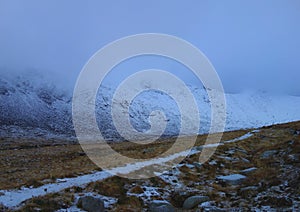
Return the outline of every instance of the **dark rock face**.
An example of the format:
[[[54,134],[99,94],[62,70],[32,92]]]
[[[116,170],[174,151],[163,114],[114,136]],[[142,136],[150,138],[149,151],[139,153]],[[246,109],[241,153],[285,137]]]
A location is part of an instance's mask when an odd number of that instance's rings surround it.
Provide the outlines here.
[[[104,205],[104,201],[101,199],[96,197],[90,196],[83,196],[85,197],[81,197],[78,202],[78,206],[83,209],[89,212],[104,212],[105,210]]]

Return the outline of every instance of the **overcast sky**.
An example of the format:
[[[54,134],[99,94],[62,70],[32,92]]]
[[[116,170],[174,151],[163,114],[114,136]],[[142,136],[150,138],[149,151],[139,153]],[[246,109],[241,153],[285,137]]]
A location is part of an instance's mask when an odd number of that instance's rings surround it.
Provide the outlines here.
[[[169,0],[154,0],[148,1],[136,0],[120,1],[112,0],[106,1],[94,0],[47,0],[0,0],[0,72],[6,70],[26,73],[27,70],[35,69],[64,81],[67,86],[72,87],[80,71],[89,58],[99,49],[108,43],[125,36],[147,32],[166,33],[180,37],[190,42],[203,51],[213,64],[220,77],[227,92],[238,92],[249,88],[256,89],[267,89],[288,92],[300,95],[300,88],[299,84],[300,72],[300,0],[258,0],[244,1],[236,0],[218,1],[208,0],[204,1],[198,0],[181,1]],[[177,69],[176,65],[168,66]]]

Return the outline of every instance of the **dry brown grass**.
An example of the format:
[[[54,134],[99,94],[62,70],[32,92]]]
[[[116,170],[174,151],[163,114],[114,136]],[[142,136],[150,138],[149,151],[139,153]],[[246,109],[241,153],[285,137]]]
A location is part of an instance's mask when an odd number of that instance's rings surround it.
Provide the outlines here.
[[[54,180],[57,178],[71,177],[87,173],[96,170],[100,170],[83,152],[80,145],[64,141],[43,140],[41,141],[28,140],[2,139],[0,142],[0,189],[8,189],[17,188],[24,185],[29,186],[38,186],[42,184],[44,179]],[[264,128],[257,135],[237,143],[229,143],[223,146],[219,146],[215,154],[211,159],[218,158],[219,165],[215,166],[211,166],[206,164],[197,172],[202,172],[204,176],[213,178],[221,167],[218,167],[221,163],[226,164],[224,168],[232,171],[244,169],[253,166],[265,168],[274,166],[274,160],[260,160],[259,155],[264,151],[269,149],[288,148],[289,142],[293,141],[293,148],[291,148],[291,154],[299,154],[300,150],[300,137],[290,132],[296,129],[300,130],[300,122],[296,122]],[[111,144],[112,148],[121,153],[127,156],[135,158],[151,158],[160,154],[168,149],[175,142],[173,137],[168,139],[162,139],[154,143],[148,144],[138,144],[127,142],[115,143]],[[244,158],[252,162],[249,164],[240,162],[234,163],[229,163],[217,157],[232,148],[239,148],[247,151],[247,154],[238,151],[231,157]],[[251,130],[238,130],[240,131],[227,132],[223,134],[222,141],[233,139],[245,134]],[[202,135],[197,137],[196,146],[204,144],[208,135]],[[200,154],[192,156],[184,161],[190,163],[197,162]],[[197,177],[194,172],[188,173],[186,179],[191,180]],[[182,140],[183,147],[185,139],[190,139],[187,137]],[[209,171],[204,172],[205,169]]]
[[[300,122],[291,123],[262,128],[260,132],[249,138],[235,143],[229,143],[218,147],[214,155],[205,163],[198,167],[182,166],[180,170],[179,181],[185,185],[191,185],[193,189],[185,194],[176,191],[171,189],[167,198],[174,206],[181,207],[184,200],[189,196],[198,194],[209,196],[211,200],[222,203],[223,207],[239,207],[240,198],[252,205],[258,193],[280,184],[284,181],[289,181],[289,194],[299,195],[300,187],[300,173],[295,173],[294,168],[299,170],[300,144],[300,137],[295,131],[300,131]],[[44,179],[52,179],[76,175],[89,172],[98,169],[82,151],[79,145],[65,143],[53,146],[49,145],[36,145],[33,141],[20,144],[15,140],[11,145],[3,145],[9,141],[2,140],[0,146],[0,189],[15,188],[24,185],[40,186]],[[85,188],[75,187],[56,194],[50,194],[44,197],[35,198],[28,201],[21,211],[33,211],[38,208],[44,211],[54,211],[72,204],[74,193],[95,192],[103,195],[118,198],[118,203],[112,207],[114,211],[140,211],[148,205],[138,197],[127,195],[127,191],[139,194],[143,192],[142,185],[146,184],[164,190],[170,189],[171,185],[165,182],[161,178],[157,177],[142,181],[125,179],[118,177],[112,177],[100,182],[91,183]],[[149,158],[165,151],[174,143],[173,138],[158,141],[154,143],[145,145],[139,145],[127,142],[111,144],[114,149],[128,156],[136,158]],[[246,174],[248,179],[237,185],[222,184],[216,180],[216,176],[237,173],[249,167],[257,167],[255,171]],[[237,131],[224,133],[222,140],[230,140],[243,135],[250,130]],[[193,164],[199,161],[199,153],[184,159],[183,164]],[[277,150],[276,154],[268,158],[260,158],[266,150]],[[197,136],[196,146],[204,144],[207,135]],[[259,189],[242,190],[243,187],[254,186]],[[152,199],[161,199],[161,197],[153,195]],[[225,156],[238,160],[229,161]],[[266,199],[269,203],[275,199]],[[184,140],[189,137],[182,139],[182,145],[184,145]],[[211,161],[216,161],[216,164],[210,164]],[[0,206],[0,210],[6,210]],[[285,167],[293,167],[289,169]]]
[[[129,180],[116,176],[104,180],[92,183],[90,183],[87,187],[87,189],[100,194],[103,195],[107,196],[120,198],[125,196],[127,191],[124,187],[125,184],[129,182],[127,181]]]
[[[50,146],[42,147],[11,150],[0,150],[0,189],[6,189],[17,188],[24,185],[29,186],[39,186],[42,182],[43,179],[50,179],[54,180],[57,178],[71,177],[85,173],[87,173],[98,168],[97,166],[90,161],[88,157],[82,154],[83,152],[79,145],[62,145],[58,146]]]
[[[23,212],[40,211],[51,212],[55,211],[59,209],[65,209],[71,206],[74,201],[74,196],[71,194],[67,194],[56,193],[52,194],[49,194],[45,196],[41,197],[36,197],[26,201],[26,204],[18,210],[17,211]]]

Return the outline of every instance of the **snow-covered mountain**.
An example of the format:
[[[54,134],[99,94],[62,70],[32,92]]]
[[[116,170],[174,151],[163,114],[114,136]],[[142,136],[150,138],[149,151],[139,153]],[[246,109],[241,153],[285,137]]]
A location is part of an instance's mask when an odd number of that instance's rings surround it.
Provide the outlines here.
[[[40,136],[53,137],[57,136],[70,137],[75,135],[72,120],[72,95],[61,91],[48,83],[36,83],[29,79],[17,78],[13,80],[0,79],[0,136],[3,137],[21,136],[30,137]],[[273,95],[262,92],[246,92],[248,93],[230,94],[226,94],[226,107],[227,113],[226,126],[226,130],[257,127],[274,124],[300,120],[300,97],[283,95]],[[137,96],[130,105],[129,110],[130,121],[132,125],[137,131],[144,132],[150,129],[149,118],[156,115],[151,112],[157,110],[163,111],[165,116],[166,128],[163,134],[165,137],[179,134],[181,114],[175,101],[164,93],[153,90],[144,92]],[[111,113],[111,105],[115,104],[117,109],[124,110],[124,106],[122,102],[112,102],[111,100],[115,89],[108,86],[102,86],[99,90],[95,109],[99,128],[105,138],[109,140],[122,140],[113,123]],[[207,133],[210,126],[210,103],[206,91],[202,88],[189,86],[197,102],[200,113],[200,128],[199,133]]]
[[[36,133],[41,133],[45,135],[49,134],[68,134],[72,131],[71,116],[71,98],[64,93],[60,92],[52,86],[45,84],[46,83],[38,85],[27,79],[17,78],[19,79],[11,80],[0,79],[0,125],[2,130],[0,131],[2,136],[14,136],[14,134],[22,133],[27,134],[26,131],[36,131]],[[17,132],[22,131],[24,132]]]

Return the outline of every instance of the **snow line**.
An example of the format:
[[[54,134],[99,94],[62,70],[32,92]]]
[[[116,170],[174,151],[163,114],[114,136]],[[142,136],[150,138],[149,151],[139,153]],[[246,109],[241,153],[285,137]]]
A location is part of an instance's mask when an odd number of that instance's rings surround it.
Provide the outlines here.
[[[94,173],[71,178],[58,179],[57,182],[48,184],[35,188],[22,188],[18,190],[0,190],[0,203],[9,208],[15,207],[19,205],[23,202],[34,197],[41,196],[51,193],[55,193],[67,188],[75,186],[83,186],[89,183],[103,180],[113,176],[111,173],[129,174],[130,173],[151,165],[166,163],[167,162],[186,155],[189,153],[189,155],[200,153],[203,148],[207,148],[216,147],[219,145],[223,145],[227,143],[237,142],[248,138],[252,136],[254,132],[258,132],[255,129],[254,131],[247,133],[244,135],[234,139],[215,144],[211,144],[199,146],[192,148],[192,150],[188,150],[181,152],[162,158],[151,159],[147,161],[130,164],[122,167],[117,167],[109,170],[110,173],[103,171],[99,171]]]

